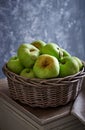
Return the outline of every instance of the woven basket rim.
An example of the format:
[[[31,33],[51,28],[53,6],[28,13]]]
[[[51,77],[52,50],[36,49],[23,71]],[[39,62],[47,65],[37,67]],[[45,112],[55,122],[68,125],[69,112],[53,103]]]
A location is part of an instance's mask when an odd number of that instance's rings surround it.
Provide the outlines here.
[[[82,70],[81,70],[77,73],[72,75],[61,78],[60,77],[52,78],[45,79],[37,78],[27,78],[19,75],[11,71],[7,68],[7,63],[5,63],[2,68],[3,71],[6,76],[6,73],[4,72],[8,71],[8,73],[9,73],[16,76],[16,77],[20,77],[22,79],[27,80],[28,79],[33,81],[37,80],[38,81],[43,81],[41,82],[46,81],[51,81],[55,80],[58,81],[56,80],[64,81],[68,81],[69,79],[69,81],[75,78],[75,79],[80,76],[81,78],[81,76],[84,77],[85,75],[85,68],[83,66]]]

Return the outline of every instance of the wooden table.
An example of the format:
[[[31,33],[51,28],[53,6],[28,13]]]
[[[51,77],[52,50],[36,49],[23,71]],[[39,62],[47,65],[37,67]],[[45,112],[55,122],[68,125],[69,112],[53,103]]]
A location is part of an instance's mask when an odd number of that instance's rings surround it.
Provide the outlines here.
[[[7,80],[5,79],[1,79],[0,82],[0,126],[1,130],[19,130],[17,129],[24,130],[65,130],[75,130],[77,128],[79,130],[85,130],[85,127],[80,121],[77,114],[75,114],[76,109],[75,108],[75,102],[71,102],[64,106],[52,108],[44,108],[46,109],[40,108],[33,108],[27,105],[24,105],[18,102],[11,99],[8,88]],[[75,115],[77,115],[76,116],[72,116]],[[85,122],[83,121],[82,121],[83,123]],[[77,118],[75,117],[77,116]]]

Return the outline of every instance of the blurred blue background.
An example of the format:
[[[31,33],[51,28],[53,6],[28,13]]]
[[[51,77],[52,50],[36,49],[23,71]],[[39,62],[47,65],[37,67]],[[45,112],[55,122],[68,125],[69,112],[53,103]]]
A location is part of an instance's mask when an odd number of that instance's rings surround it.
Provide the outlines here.
[[[29,43],[33,41],[34,40],[40,39],[46,42],[54,42],[58,44],[65,49],[72,55],[73,55],[77,56],[83,60],[85,60],[85,0],[0,0],[0,78],[1,78],[5,77],[2,71],[2,67],[7,60],[12,56],[15,55],[18,47],[21,43]]]

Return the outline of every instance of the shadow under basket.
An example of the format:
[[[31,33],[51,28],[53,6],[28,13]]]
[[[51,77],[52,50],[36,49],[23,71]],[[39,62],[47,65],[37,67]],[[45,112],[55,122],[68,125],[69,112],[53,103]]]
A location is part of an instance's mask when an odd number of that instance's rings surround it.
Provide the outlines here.
[[[74,75],[68,76],[64,78],[59,78],[45,79],[41,79],[37,78],[33,79],[25,78],[14,73],[9,70],[8,69],[6,65],[7,64],[5,64],[2,69],[7,78],[8,82],[9,89],[10,95],[12,99],[20,101],[22,103],[27,104],[32,107],[39,107],[43,108],[50,107],[56,107],[58,106],[67,104],[69,102],[74,100],[78,94],[81,89],[82,84],[83,80],[83,78],[85,75],[84,67],[79,73],[78,73]]]

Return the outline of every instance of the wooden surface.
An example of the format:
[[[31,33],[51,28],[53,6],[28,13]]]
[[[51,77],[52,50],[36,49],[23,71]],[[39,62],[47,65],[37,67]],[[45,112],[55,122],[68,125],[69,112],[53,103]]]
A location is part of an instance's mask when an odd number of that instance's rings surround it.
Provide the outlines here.
[[[0,94],[1,98],[3,98],[8,102],[12,104],[13,106],[17,108],[24,113],[32,118],[32,119],[41,124],[45,124],[46,123],[51,122],[62,117],[68,116],[70,114],[73,102],[70,103],[64,106],[53,108],[44,108],[46,109],[35,107],[37,108],[33,108],[27,105],[24,105],[17,101],[12,100],[9,93],[8,89],[7,80],[5,79],[0,79]]]

